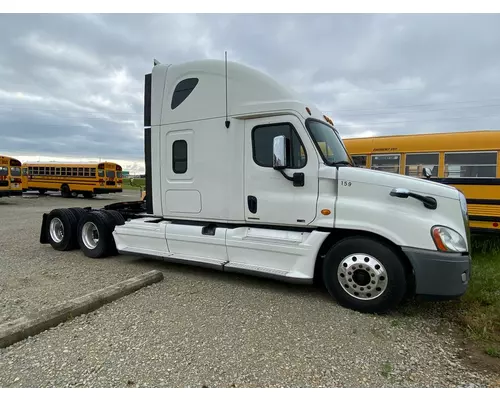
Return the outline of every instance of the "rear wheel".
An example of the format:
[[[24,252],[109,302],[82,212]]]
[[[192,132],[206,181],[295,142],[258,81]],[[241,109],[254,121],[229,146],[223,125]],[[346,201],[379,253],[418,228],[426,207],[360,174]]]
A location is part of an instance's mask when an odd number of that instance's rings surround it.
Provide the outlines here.
[[[106,213],[111,216],[114,220],[116,225],[121,225],[125,224],[125,220],[122,214],[115,210],[102,210]]]
[[[78,243],[81,249],[86,256],[92,258],[100,258],[115,254],[116,250],[116,247],[113,239],[112,232],[116,224],[113,218],[104,212],[102,211],[92,211],[85,214],[80,220],[78,226]]]
[[[385,312],[399,304],[404,297],[407,285],[404,265],[401,259],[393,250],[377,240],[360,236],[343,239],[335,244],[329,251],[324,259],[323,274],[324,283],[328,291],[342,306],[362,312],[372,313],[377,312]]]
[[[69,186],[67,184],[63,184],[61,187],[61,195],[63,198],[67,198],[71,197],[71,192]]]
[[[77,220],[74,214],[67,209],[55,209],[50,212],[47,220],[48,238],[51,245],[55,250],[64,251],[72,250],[77,247],[76,232]]]
[[[76,219],[78,225],[79,220],[86,214],[86,212],[83,208],[77,207],[72,207],[67,209],[71,212],[72,212]],[[76,230],[75,231],[76,233]]]

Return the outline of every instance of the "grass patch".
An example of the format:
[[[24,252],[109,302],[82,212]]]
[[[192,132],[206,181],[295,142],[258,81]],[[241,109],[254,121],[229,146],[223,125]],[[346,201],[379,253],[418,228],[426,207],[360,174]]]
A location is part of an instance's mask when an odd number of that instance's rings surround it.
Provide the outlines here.
[[[145,178],[133,178],[134,180],[134,185],[131,184],[131,178],[124,178],[123,181],[123,189],[134,190],[138,190],[142,187],[143,190],[145,190]]]
[[[383,377],[388,378],[390,374],[393,370],[392,365],[388,362],[384,362],[386,363],[382,364],[381,370],[380,372]]]
[[[486,354],[498,358],[500,354],[500,237],[478,236],[472,236],[472,268],[471,279],[467,293],[454,305],[454,319],[458,320],[465,329],[470,339],[480,343]]]
[[[500,350],[499,350],[496,348],[489,347],[485,349],[485,353],[492,357],[500,358]]]

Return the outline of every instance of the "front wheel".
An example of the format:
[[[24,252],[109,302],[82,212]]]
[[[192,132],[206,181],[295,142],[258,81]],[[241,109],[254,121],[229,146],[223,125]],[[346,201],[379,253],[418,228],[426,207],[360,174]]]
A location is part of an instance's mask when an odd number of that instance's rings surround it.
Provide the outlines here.
[[[399,256],[390,248],[376,240],[364,237],[352,237],[341,240],[331,248],[324,259],[323,272],[323,279],[328,292],[343,306],[357,311],[369,313],[385,312],[397,306],[402,300],[405,294],[407,285],[405,271],[403,263]]]

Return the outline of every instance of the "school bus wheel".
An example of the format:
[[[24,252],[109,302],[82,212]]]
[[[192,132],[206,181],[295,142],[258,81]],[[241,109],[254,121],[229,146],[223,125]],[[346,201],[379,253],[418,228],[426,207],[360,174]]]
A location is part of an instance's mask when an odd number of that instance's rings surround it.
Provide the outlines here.
[[[95,196],[95,194],[91,192],[83,192],[83,197],[86,199],[94,198]]]
[[[67,184],[63,184],[61,187],[61,195],[63,198],[67,198],[71,197],[71,192],[69,186]]]

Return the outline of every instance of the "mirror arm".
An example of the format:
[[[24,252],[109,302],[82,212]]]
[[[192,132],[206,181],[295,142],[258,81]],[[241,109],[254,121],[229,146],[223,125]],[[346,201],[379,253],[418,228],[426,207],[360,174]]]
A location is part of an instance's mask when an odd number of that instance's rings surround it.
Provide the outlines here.
[[[287,180],[292,181],[294,180],[293,177],[288,176],[283,170],[284,169],[277,169]]]

